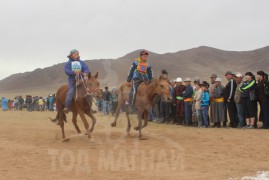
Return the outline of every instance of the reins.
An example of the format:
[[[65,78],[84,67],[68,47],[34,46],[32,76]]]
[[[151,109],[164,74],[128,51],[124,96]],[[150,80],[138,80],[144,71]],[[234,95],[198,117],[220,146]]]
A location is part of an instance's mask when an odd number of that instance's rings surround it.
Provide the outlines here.
[[[96,90],[96,89],[92,91],[93,90],[90,90],[87,86],[88,82],[88,78],[86,81],[86,82],[85,84],[84,77],[83,78],[82,74],[79,74],[77,75],[76,76],[76,96],[75,100],[77,101],[78,95],[77,86],[79,85],[79,81],[80,77],[82,79],[82,83],[85,89],[86,93],[84,96],[85,99],[86,96],[90,96],[92,99],[92,100],[97,107],[97,104],[94,98],[95,97],[94,93]]]

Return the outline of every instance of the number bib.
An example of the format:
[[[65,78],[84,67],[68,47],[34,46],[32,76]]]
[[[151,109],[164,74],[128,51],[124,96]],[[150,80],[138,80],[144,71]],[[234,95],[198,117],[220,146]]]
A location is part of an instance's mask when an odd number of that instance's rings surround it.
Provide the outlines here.
[[[144,74],[147,72],[148,64],[147,62],[139,62],[137,66],[137,71]]]
[[[78,61],[75,61],[71,62],[71,67],[72,71],[81,71],[82,67],[80,62]]]

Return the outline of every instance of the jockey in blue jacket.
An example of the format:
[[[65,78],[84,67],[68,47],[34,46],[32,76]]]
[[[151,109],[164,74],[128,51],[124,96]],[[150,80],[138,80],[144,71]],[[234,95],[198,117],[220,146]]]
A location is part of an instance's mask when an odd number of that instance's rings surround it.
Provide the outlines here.
[[[85,62],[84,62],[80,60],[79,51],[74,49],[75,50],[72,50],[68,56],[69,60],[65,65],[65,73],[69,76],[68,81],[68,91],[65,104],[64,112],[67,113],[71,110],[70,109],[73,97],[74,97],[75,89],[75,81],[77,75],[79,78],[83,77],[83,74],[87,74],[89,73],[89,69]],[[80,76],[78,75],[82,75]]]
[[[144,81],[149,81],[153,79],[153,75],[152,71],[151,66],[147,61],[148,56],[149,54],[146,50],[140,52],[140,58],[136,59],[135,60],[130,70],[129,74],[127,78],[127,82],[129,82],[132,87],[131,94],[130,92],[129,102],[125,102],[128,103],[126,104],[131,103],[132,106],[133,105],[135,100],[135,96],[139,85]]]

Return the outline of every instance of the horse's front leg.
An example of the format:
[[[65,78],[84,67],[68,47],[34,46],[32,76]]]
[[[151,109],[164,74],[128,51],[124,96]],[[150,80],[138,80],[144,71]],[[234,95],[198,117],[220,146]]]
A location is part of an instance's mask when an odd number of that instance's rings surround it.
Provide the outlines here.
[[[91,110],[86,113],[92,120],[92,125],[90,129],[89,130],[90,133],[92,133],[96,124],[96,119],[94,115],[93,116],[93,111]]]
[[[148,117],[149,113],[148,110],[145,110],[143,114],[144,118],[144,122],[142,126],[142,129],[148,125]]]
[[[87,121],[83,111],[79,111],[79,114],[83,122],[85,128],[87,132],[85,133],[87,134],[90,139],[91,137],[91,133],[89,129],[89,125]]]
[[[77,124],[77,118],[78,112],[73,111],[73,113],[72,122],[75,127],[76,130],[78,134],[81,134],[81,130],[79,128]]]

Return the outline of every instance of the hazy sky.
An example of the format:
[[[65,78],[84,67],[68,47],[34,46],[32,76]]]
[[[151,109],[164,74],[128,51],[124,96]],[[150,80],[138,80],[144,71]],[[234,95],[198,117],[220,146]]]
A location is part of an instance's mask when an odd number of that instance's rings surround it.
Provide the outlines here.
[[[229,50],[250,50],[269,45],[269,0],[264,0],[1,0],[0,13],[0,63],[0,80],[14,73],[28,71],[53,65],[67,60],[66,56],[73,47],[81,51],[81,59],[110,58],[117,58],[137,49],[144,48],[158,53],[173,52],[203,45]]]

